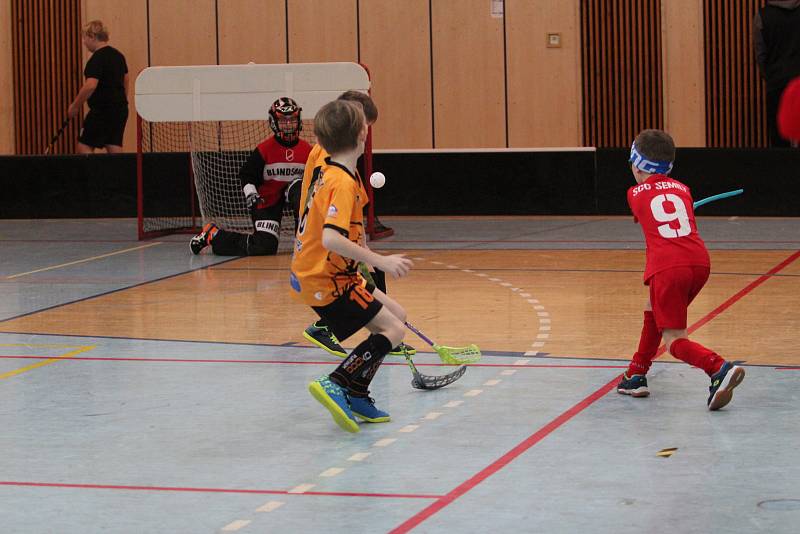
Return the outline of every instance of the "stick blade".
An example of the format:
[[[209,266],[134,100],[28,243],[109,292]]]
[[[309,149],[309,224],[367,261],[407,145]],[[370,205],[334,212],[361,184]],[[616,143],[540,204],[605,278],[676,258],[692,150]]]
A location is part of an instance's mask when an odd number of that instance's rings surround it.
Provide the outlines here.
[[[434,376],[424,375],[416,372],[412,381],[412,386],[417,389],[429,390],[433,390],[441,388],[453,383],[462,377],[466,371],[466,366],[462,365],[454,371],[446,375]]]
[[[435,345],[434,348],[438,354],[442,362],[455,365],[462,365],[477,362],[482,356],[481,352],[477,345],[473,344],[463,347],[454,347]]]

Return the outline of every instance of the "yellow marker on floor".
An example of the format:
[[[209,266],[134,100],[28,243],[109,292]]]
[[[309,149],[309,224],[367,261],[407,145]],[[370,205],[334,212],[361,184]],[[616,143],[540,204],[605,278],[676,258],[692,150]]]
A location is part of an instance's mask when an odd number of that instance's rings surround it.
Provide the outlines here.
[[[677,449],[678,448],[667,448],[660,450],[657,454],[657,456],[662,457],[669,457],[673,455]]]
[[[85,346],[65,354],[57,358],[48,358],[34,364],[4,373],[0,374],[0,379],[4,379],[12,377],[34,369],[73,357],[79,354],[93,350],[97,346]]]

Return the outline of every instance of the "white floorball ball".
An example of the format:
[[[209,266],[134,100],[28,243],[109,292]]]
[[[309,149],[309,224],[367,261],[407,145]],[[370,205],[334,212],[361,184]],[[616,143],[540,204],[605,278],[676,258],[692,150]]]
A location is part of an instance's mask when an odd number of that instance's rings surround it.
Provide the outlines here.
[[[373,188],[380,188],[384,186],[386,179],[384,174],[380,172],[374,172],[370,177],[370,183]]]

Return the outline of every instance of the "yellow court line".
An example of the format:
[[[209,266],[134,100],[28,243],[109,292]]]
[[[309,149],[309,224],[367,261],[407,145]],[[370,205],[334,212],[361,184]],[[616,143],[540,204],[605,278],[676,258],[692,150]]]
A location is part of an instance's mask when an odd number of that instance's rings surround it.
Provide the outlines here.
[[[156,242],[130,248],[106,254],[91,257],[66,263],[17,274],[7,276],[6,279],[12,279],[28,275],[55,269],[87,262],[112,256],[151,247],[162,244],[162,242]]]
[[[58,358],[49,358],[43,361],[18,369],[8,372],[0,374],[0,379],[6,379],[49,364],[61,361],[64,359],[73,357],[79,354],[93,350],[97,346],[85,346],[68,353]]]

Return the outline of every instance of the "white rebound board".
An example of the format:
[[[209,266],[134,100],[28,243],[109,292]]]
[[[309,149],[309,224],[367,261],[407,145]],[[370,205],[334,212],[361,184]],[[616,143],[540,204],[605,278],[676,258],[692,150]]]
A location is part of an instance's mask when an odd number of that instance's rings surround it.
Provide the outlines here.
[[[325,104],[335,99],[344,91],[357,90],[365,93],[371,88],[367,71],[357,63],[337,62],[333,63],[305,63],[150,67],[143,70],[135,80],[136,112],[144,119],[151,122],[163,122],[243,120],[264,120],[272,103],[280,97],[288,96],[297,101],[306,117],[312,117]]]

